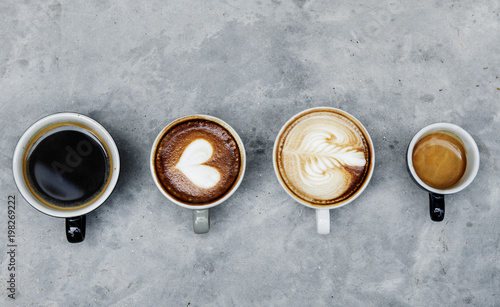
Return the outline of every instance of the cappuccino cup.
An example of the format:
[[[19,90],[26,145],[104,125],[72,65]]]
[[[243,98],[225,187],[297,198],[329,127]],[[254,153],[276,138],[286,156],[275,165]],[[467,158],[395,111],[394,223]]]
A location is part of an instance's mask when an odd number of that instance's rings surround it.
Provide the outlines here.
[[[456,193],[466,188],[474,179],[478,172],[480,161],[479,151],[476,143],[470,134],[462,128],[456,125],[449,123],[435,123],[421,129],[412,139],[409,144],[406,157],[408,170],[412,178],[418,185],[429,193],[429,200],[430,216],[432,220],[438,222],[444,220],[445,210],[445,195]]]
[[[193,213],[193,231],[198,234],[207,233],[210,228],[210,220],[209,209],[224,202],[237,190],[244,176],[246,163],[246,156],[244,146],[239,136],[231,126],[218,118],[206,115],[190,115],[175,120],[166,126],[157,136],[152,147],[150,159],[150,169],[154,182],[162,194],[173,203],[184,208],[191,209]]]
[[[56,217],[65,218],[67,240],[72,243],[82,242],[85,238],[86,228],[86,214],[96,209],[103,204],[113,191],[118,179],[120,168],[120,161],[117,147],[113,139],[104,127],[94,120],[84,115],[73,113],[58,113],[40,119],[27,129],[17,143],[13,157],[13,173],[16,185],[24,198],[31,206],[45,214]]]
[[[317,233],[327,235],[330,231],[330,215],[329,210],[347,205],[356,199],[366,188],[373,173],[375,162],[375,152],[371,138],[364,126],[352,115],[342,110],[329,107],[317,107],[300,112],[287,121],[281,129],[276,139],[273,152],[273,164],[278,181],[286,192],[296,201],[303,205],[316,210]]]

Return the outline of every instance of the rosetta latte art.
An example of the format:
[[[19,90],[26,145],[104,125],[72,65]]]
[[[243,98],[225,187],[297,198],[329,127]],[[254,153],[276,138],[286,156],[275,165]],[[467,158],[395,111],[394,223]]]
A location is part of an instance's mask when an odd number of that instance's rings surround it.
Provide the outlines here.
[[[311,200],[325,201],[336,199],[347,193],[356,183],[359,178],[359,174],[367,164],[363,140],[360,135],[351,128],[344,122],[336,120],[321,118],[316,118],[312,120],[305,120],[295,127],[286,138],[282,152],[282,166],[285,172],[286,178],[302,197]]]

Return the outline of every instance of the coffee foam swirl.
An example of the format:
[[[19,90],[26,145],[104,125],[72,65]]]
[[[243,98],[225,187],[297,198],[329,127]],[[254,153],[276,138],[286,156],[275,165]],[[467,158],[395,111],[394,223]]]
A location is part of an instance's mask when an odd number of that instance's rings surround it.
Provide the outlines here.
[[[354,192],[361,183],[365,175],[369,157],[363,136],[356,126],[350,121],[339,115],[333,117],[331,113],[325,113],[302,119],[296,122],[290,130],[282,143],[280,162],[284,180],[290,188],[299,196],[308,201],[318,203],[329,203],[348,197]]]

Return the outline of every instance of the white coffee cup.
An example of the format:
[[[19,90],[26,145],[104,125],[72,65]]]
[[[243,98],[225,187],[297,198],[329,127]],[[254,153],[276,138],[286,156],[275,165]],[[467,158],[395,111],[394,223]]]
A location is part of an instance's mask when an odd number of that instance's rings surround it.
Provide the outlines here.
[[[200,234],[207,233],[210,228],[210,220],[209,209],[225,202],[230,197],[231,197],[238,188],[244,176],[246,165],[246,155],[244,145],[236,131],[228,124],[222,120],[216,117],[207,115],[196,114],[182,117],[175,120],[168,124],[157,136],[152,146],[149,165],[152,177],[157,187],[166,198],[173,203],[181,207],[192,210],[193,214],[193,229],[195,233]],[[203,120],[212,122],[222,127],[233,137],[237,144],[240,157],[239,172],[235,181],[228,192],[221,197],[214,201],[209,202],[205,204],[192,204],[187,201],[183,201],[170,194],[161,182],[158,176],[156,169],[157,150],[164,136],[174,127],[182,123],[193,120]]]
[[[368,132],[364,126],[352,115],[342,110],[329,107],[317,107],[305,110],[295,115],[286,122],[281,129],[276,139],[273,152],[273,164],[276,176],[283,189],[296,201],[305,206],[316,210],[316,216],[317,232],[320,234],[328,234],[330,231],[330,210],[342,207],[354,201],[365,189],[368,185],[373,173],[375,164],[375,152],[372,141]],[[331,113],[335,116],[339,116],[346,119],[349,122],[362,134],[365,141],[366,149],[369,155],[369,165],[366,166],[365,175],[357,189],[346,198],[326,205],[319,205],[309,201],[299,196],[293,192],[293,188],[289,187],[280,171],[278,158],[280,150],[280,145],[283,138],[286,138],[283,133],[288,133],[293,125],[306,116],[312,117],[322,112]]]
[[[66,218],[66,233],[68,241],[74,243],[83,241],[85,236],[85,215],[101,206],[110,195],[116,185],[120,170],[120,161],[118,149],[113,139],[106,129],[96,121],[84,115],[75,113],[58,113],[42,118],[29,127],[20,138],[15,149],[13,157],[13,173],[16,185],[24,198],[30,205],[41,212],[54,217]],[[99,191],[89,199],[84,200],[73,207],[61,207],[44,198],[31,184],[28,174],[28,156],[38,145],[37,141],[41,140],[56,131],[68,131],[70,130],[77,131],[87,134],[96,142],[107,158],[107,176]],[[70,166],[64,165],[66,161],[58,162],[63,171],[72,172],[79,162],[90,152],[85,151],[90,149],[82,147],[80,151],[69,148],[70,152],[68,151]],[[59,179],[64,180],[62,174]]]
[[[445,212],[444,201],[444,195],[449,194],[453,194],[461,191],[471,184],[478,172],[480,163],[480,157],[478,148],[476,143],[470,134],[462,128],[454,124],[441,122],[432,124],[425,127],[415,134],[409,144],[406,157],[408,170],[414,180],[420,187],[429,192],[430,208],[431,219],[435,221],[443,221]],[[415,146],[417,142],[426,136],[438,132],[451,133],[460,139],[464,147],[466,155],[466,165],[465,172],[457,183],[450,188],[442,189],[438,189],[430,186],[422,181],[415,170],[412,157]]]

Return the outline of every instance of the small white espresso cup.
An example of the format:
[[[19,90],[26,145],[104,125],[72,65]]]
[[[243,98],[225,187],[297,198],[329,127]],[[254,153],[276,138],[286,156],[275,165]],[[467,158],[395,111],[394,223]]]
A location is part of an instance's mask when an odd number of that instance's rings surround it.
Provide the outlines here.
[[[474,179],[478,173],[480,162],[480,154],[476,143],[470,134],[462,128],[454,124],[441,122],[429,125],[421,129],[412,139],[409,144],[406,157],[408,170],[414,180],[418,185],[429,193],[429,201],[430,215],[432,220],[437,222],[444,220],[445,210],[445,206],[444,195],[449,194],[453,194],[461,191],[467,187]],[[415,146],[421,139],[428,135],[441,132],[458,137],[464,147],[466,156],[466,167],[464,173],[457,183],[449,188],[445,189],[439,189],[429,186],[420,179],[415,170],[413,162],[413,154]]]
[[[17,143],[13,157],[13,173],[16,185],[24,198],[30,205],[41,212],[54,217],[66,218],[66,236],[69,242],[74,243],[83,241],[85,237],[86,221],[85,215],[102,205],[112,192],[118,180],[120,169],[120,161],[118,149],[113,139],[106,129],[96,121],[84,115],[75,113],[57,113],[45,117],[37,121],[26,130]],[[88,163],[94,163],[92,153],[100,152],[102,161],[106,161],[102,170],[106,174],[101,184],[89,195],[77,200],[69,200],[64,203],[54,198],[49,197],[37,188],[35,173],[49,176],[50,180],[44,179],[47,191],[55,188],[60,194],[70,190],[77,191],[90,183],[88,175],[93,171],[87,168]],[[43,141],[60,132],[69,132],[67,131],[80,132],[88,139],[83,139],[77,144],[70,145],[61,143],[60,147],[55,145],[42,148]],[[31,174],[29,163],[31,156],[35,156],[35,152],[42,155],[46,152],[45,165],[35,166],[38,170]],[[72,177],[71,182],[68,176]]]
[[[182,117],[175,120],[168,124],[157,136],[152,147],[150,157],[150,169],[152,177],[157,187],[164,196],[173,203],[181,207],[192,210],[193,214],[193,231],[198,234],[208,233],[210,227],[210,220],[209,209],[225,202],[230,197],[231,197],[238,188],[244,176],[246,165],[246,155],[243,143],[236,131],[228,124],[222,120],[216,117],[207,115],[196,114]],[[199,121],[212,122],[226,130],[232,137],[235,141],[238,147],[239,157],[239,169],[238,174],[234,182],[227,192],[226,192],[219,198],[209,202],[200,204],[196,203],[191,203],[177,198],[172,194],[168,190],[169,183],[162,183],[156,168],[156,164],[161,143],[164,137],[174,128],[184,123],[191,121]],[[188,147],[179,149],[183,151]]]
[[[316,216],[317,232],[320,234],[326,234],[330,233],[330,209],[339,208],[348,204],[355,200],[366,188],[373,174],[375,163],[375,152],[373,143],[367,130],[354,116],[342,110],[329,107],[317,107],[302,111],[291,118],[285,123],[278,134],[274,145],[273,156],[273,165],[278,181],[291,198],[303,205],[316,210]],[[291,182],[287,180],[280,162],[282,153],[282,148],[287,141],[292,137],[293,130],[301,121],[308,120],[316,120],[322,116],[340,118],[348,124],[348,130],[355,131],[361,137],[368,159],[368,165],[364,165],[364,175],[355,189],[348,196],[335,199],[328,200],[323,204],[316,203],[303,198],[296,192],[297,188]],[[344,151],[340,148],[340,144],[332,143],[327,141],[315,145],[301,144],[300,147],[303,152],[299,154],[305,156],[314,154],[314,150],[329,148],[328,159],[337,159],[337,155]],[[322,131],[316,132],[311,130],[301,135],[305,140],[310,133],[317,133],[315,138],[335,140],[337,137],[333,131]],[[332,166],[333,163],[327,161],[320,167],[326,174],[335,167],[340,168],[343,166]],[[307,164],[307,161],[297,160],[296,165]],[[318,169],[317,166],[307,166],[311,169]],[[326,166],[330,163],[330,167]]]

